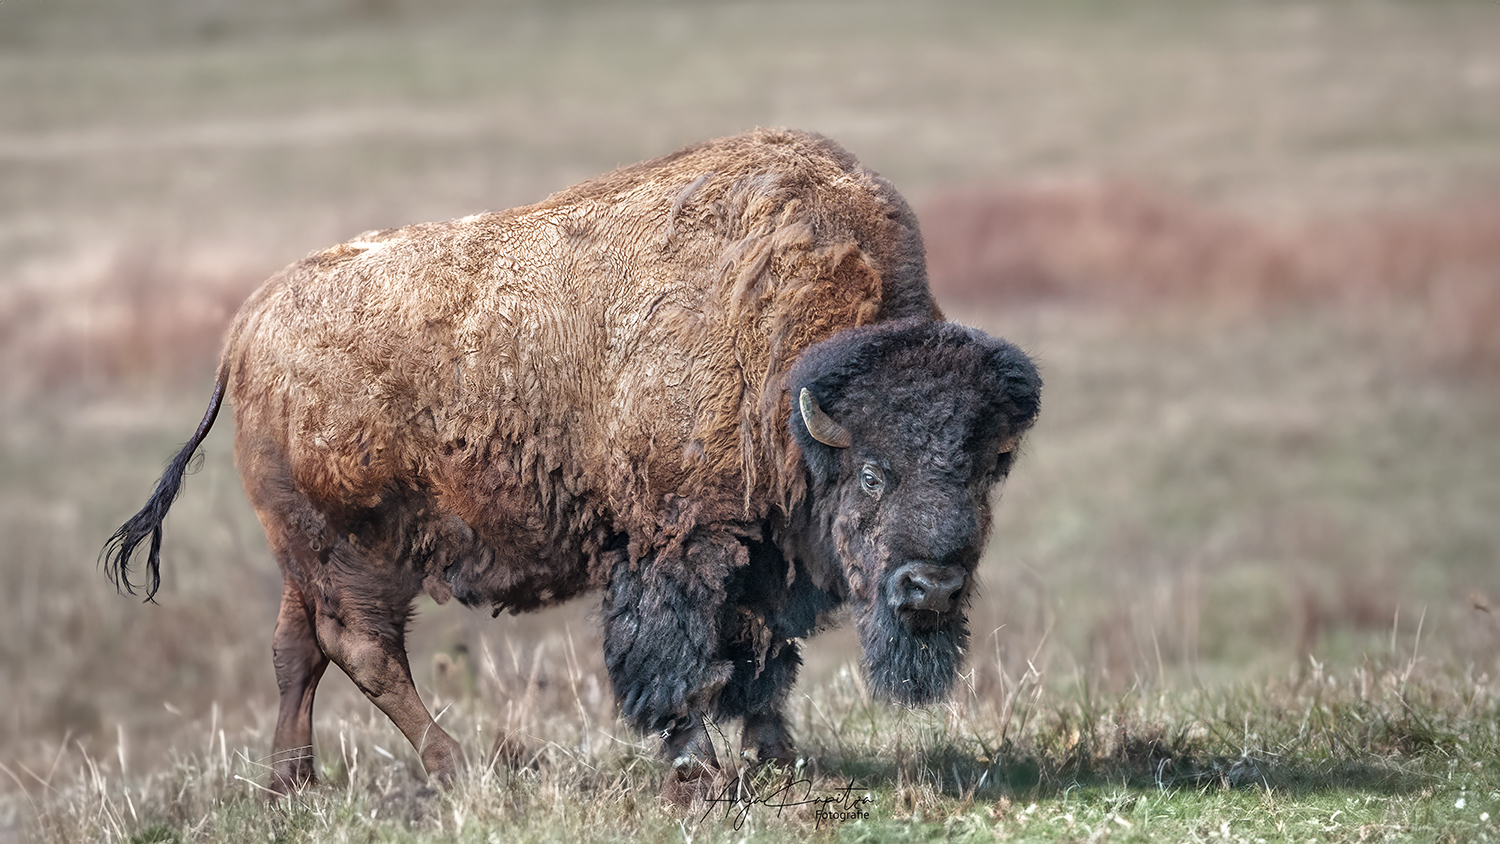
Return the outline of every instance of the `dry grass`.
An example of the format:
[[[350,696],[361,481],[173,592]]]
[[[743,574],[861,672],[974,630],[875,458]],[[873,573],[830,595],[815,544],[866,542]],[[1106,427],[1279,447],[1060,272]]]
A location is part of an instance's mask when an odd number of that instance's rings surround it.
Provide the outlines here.
[[[1263,779],[1281,815],[1373,794],[1432,811],[1458,799],[1434,771],[1490,752],[1499,628],[1481,606],[1500,591],[1493,574],[1497,401],[1465,380],[1431,383],[1423,368],[1318,315],[1245,320],[1180,309],[1161,322],[1134,311],[1055,303],[966,316],[1039,351],[1052,403],[997,511],[996,543],[984,562],[972,672],[952,706],[900,711],[864,699],[845,635],[825,634],[808,643],[810,663],[792,710],[798,734],[829,792],[851,777],[878,793],[882,824],[953,823],[1040,837],[1109,827],[1163,809],[1217,819],[1253,815],[1244,792]],[[587,841],[582,807],[606,807],[618,837],[667,841],[688,821],[655,803],[663,772],[648,743],[617,724],[586,601],[545,617],[502,618],[424,605],[411,642],[420,690],[477,760],[487,758],[499,735],[513,736],[519,770],[480,774],[453,797],[429,795],[405,740],[339,676],[329,675],[319,696],[318,747],[329,786],[273,814],[259,804],[275,701],[267,642],[278,596],[276,574],[238,491],[223,431],[169,523],[165,588],[154,608],[115,598],[92,569],[94,546],[144,488],[202,401],[200,396],[125,415],[118,401],[18,419],[7,428],[5,532],[25,539],[17,558],[54,562],[25,568],[4,599],[0,633],[9,685],[2,739],[12,815],[44,840],[217,839],[276,835],[285,840],[408,840],[501,831],[544,839],[540,817]],[[811,835],[809,818],[753,811],[758,836]],[[1427,827],[1365,807],[1365,823],[1396,833]],[[687,832],[712,841],[734,832],[723,814],[712,814]]]
[[[1155,825],[1155,836],[1198,838],[1228,822],[1262,836],[1315,823],[1338,839],[1475,834],[1488,828],[1480,815],[1500,811],[1499,780],[1483,761],[1500,748],[1498,691],[1491,678],[1428,671],[1399,651],[1338,673],[1315,667],[1305,678],[1188,691],[1146,688],[1108,695],[1051,681],[1034,668],[980,661],[949,706],[905,711],[870,703],[853,675],[841,673],[797,698],[794,719],[807,755],[790,779],[749,773],[719,801],[675,809],[654,796],[666,775],[644,743],[615,739],[589,685],[595,674],[568,655],[552,654],[526,663],[480,656],[473,689],[453,699],[434,693],[445,723],[479,761],[497,734],[514,727],[529,750],[508,763],[475,765],[451,792],[439,793],[420,784],[413,756],[373,709],[329,720],[322,744],[321,785],[272,807],[266,805],[260,756],[268,728],[226,729],[213,717],[183,725],[196,740],[182,742],[165,761],[137,774],[123,770],[124,760],[61,746],[49,771],[4,768],[33,802],[27,830],[39,841],[208,841],[271,838],[282,841],[495,840],[785,840],[788,835],[826,840],[842,834],[889,840],[938,825],[950,840],[1122,836],[1137,824]],[[853,795],[863,818],[830,822],[815,813],[823,800],[848,808]],[[548,682],[544,664],[566,670]]]

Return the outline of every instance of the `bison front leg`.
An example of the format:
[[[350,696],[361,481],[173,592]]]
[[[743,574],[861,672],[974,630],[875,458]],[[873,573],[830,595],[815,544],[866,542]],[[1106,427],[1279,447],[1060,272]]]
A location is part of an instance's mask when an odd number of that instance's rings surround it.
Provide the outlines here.
[[[312,609],[307,605],[301,592],[286,578],[273,640],[273,658],[280,695],[280,704],[273,742],[271,788],[276,794],[287,794],[314,781],[312,742],[312,713],[316,687],[328,663],[328,659],[318,644],[312,626]]]
[[[725,597],[724,582],[728,574],[746,560],[745,548],[733,537],[710,533],[692,536],[675,554],[649,555],[632,564],[623,560],[614,567],[603,605],[604,654],[609,675],[623,717],[637,729],[662,736],[662,754],[680,773],[717,771],[718,764],[706,721],[734,667],[719,655],[719,616]]]
[[[355,600],[340,601],[341,606],[319,606],[316,623],[318,640],[329,657],[338,664],[369,699],[390,718],[418,753],[429,777],[445,786],[452,783],[462,762],[462,752],[457,742],[438,726],[419,697],[412,679],[404,643],[407,606],[374,606]]]
[[[795,641],[773,639],[756,617],[744,612],[738,632],[725,645],[723,653],[731,658],[735,667],[733,676],[719,698],[716,716],[721,719],[744,718],[740,742],[742,754],[760,764],[775,763],[791,768],[795,763],[796,751],[783,714],[786,700],[795,681],[801,661]]]
[[[745,716],[741,737],[742,753],[755,752],[755,761],[761,764],[775,764],[792,769],[796,763],[796,751],[783,715],[780,711],[773,710]]]

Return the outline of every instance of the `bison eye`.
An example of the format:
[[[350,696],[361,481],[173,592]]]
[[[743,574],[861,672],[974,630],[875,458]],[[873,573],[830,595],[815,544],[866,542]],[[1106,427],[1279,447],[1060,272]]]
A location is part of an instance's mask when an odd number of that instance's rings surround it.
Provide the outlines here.
[[[885,480],[883,472],[879,466],[871,462],[866,462],[860,470],[860,479],[863,490],[873,497],[878,499],[883,491],[885,484]]]

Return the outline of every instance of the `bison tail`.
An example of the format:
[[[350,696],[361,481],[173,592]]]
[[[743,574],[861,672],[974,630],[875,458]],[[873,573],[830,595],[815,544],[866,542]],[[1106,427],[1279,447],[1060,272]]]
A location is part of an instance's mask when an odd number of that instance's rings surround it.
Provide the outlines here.
[[[100,558],[106,573],[114,582],[117,589],[135,595],[137,586],[130,581],[131,560],[138,545],[149,536],[151,541],[146,563],[149,574],[149,588],[146,593],[146,601],[152,601],[160,586],[160,551],[163,533],[163,523],[169,509],[180,492],[183,479],[198,448],[213,425],[222,404],[227,378],[227,368],[221,368],[208,408],[195,433],[171,461],[159,480],[154,492],[143,508],[120,527],[105,543]]]

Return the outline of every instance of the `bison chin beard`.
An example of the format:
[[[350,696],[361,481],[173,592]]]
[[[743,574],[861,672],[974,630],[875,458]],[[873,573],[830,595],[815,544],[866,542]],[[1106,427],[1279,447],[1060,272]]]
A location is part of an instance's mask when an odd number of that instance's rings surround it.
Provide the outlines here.
[[[950,692],[963,661],[969,637],[966,620],[960,614],[941,625],[923,628],[908,626],[889,608],[878,606],[856,616],[855,625],[863,647],[863,661],[868,688],[877,699],[904,705],[921,705],[944,700]]]

